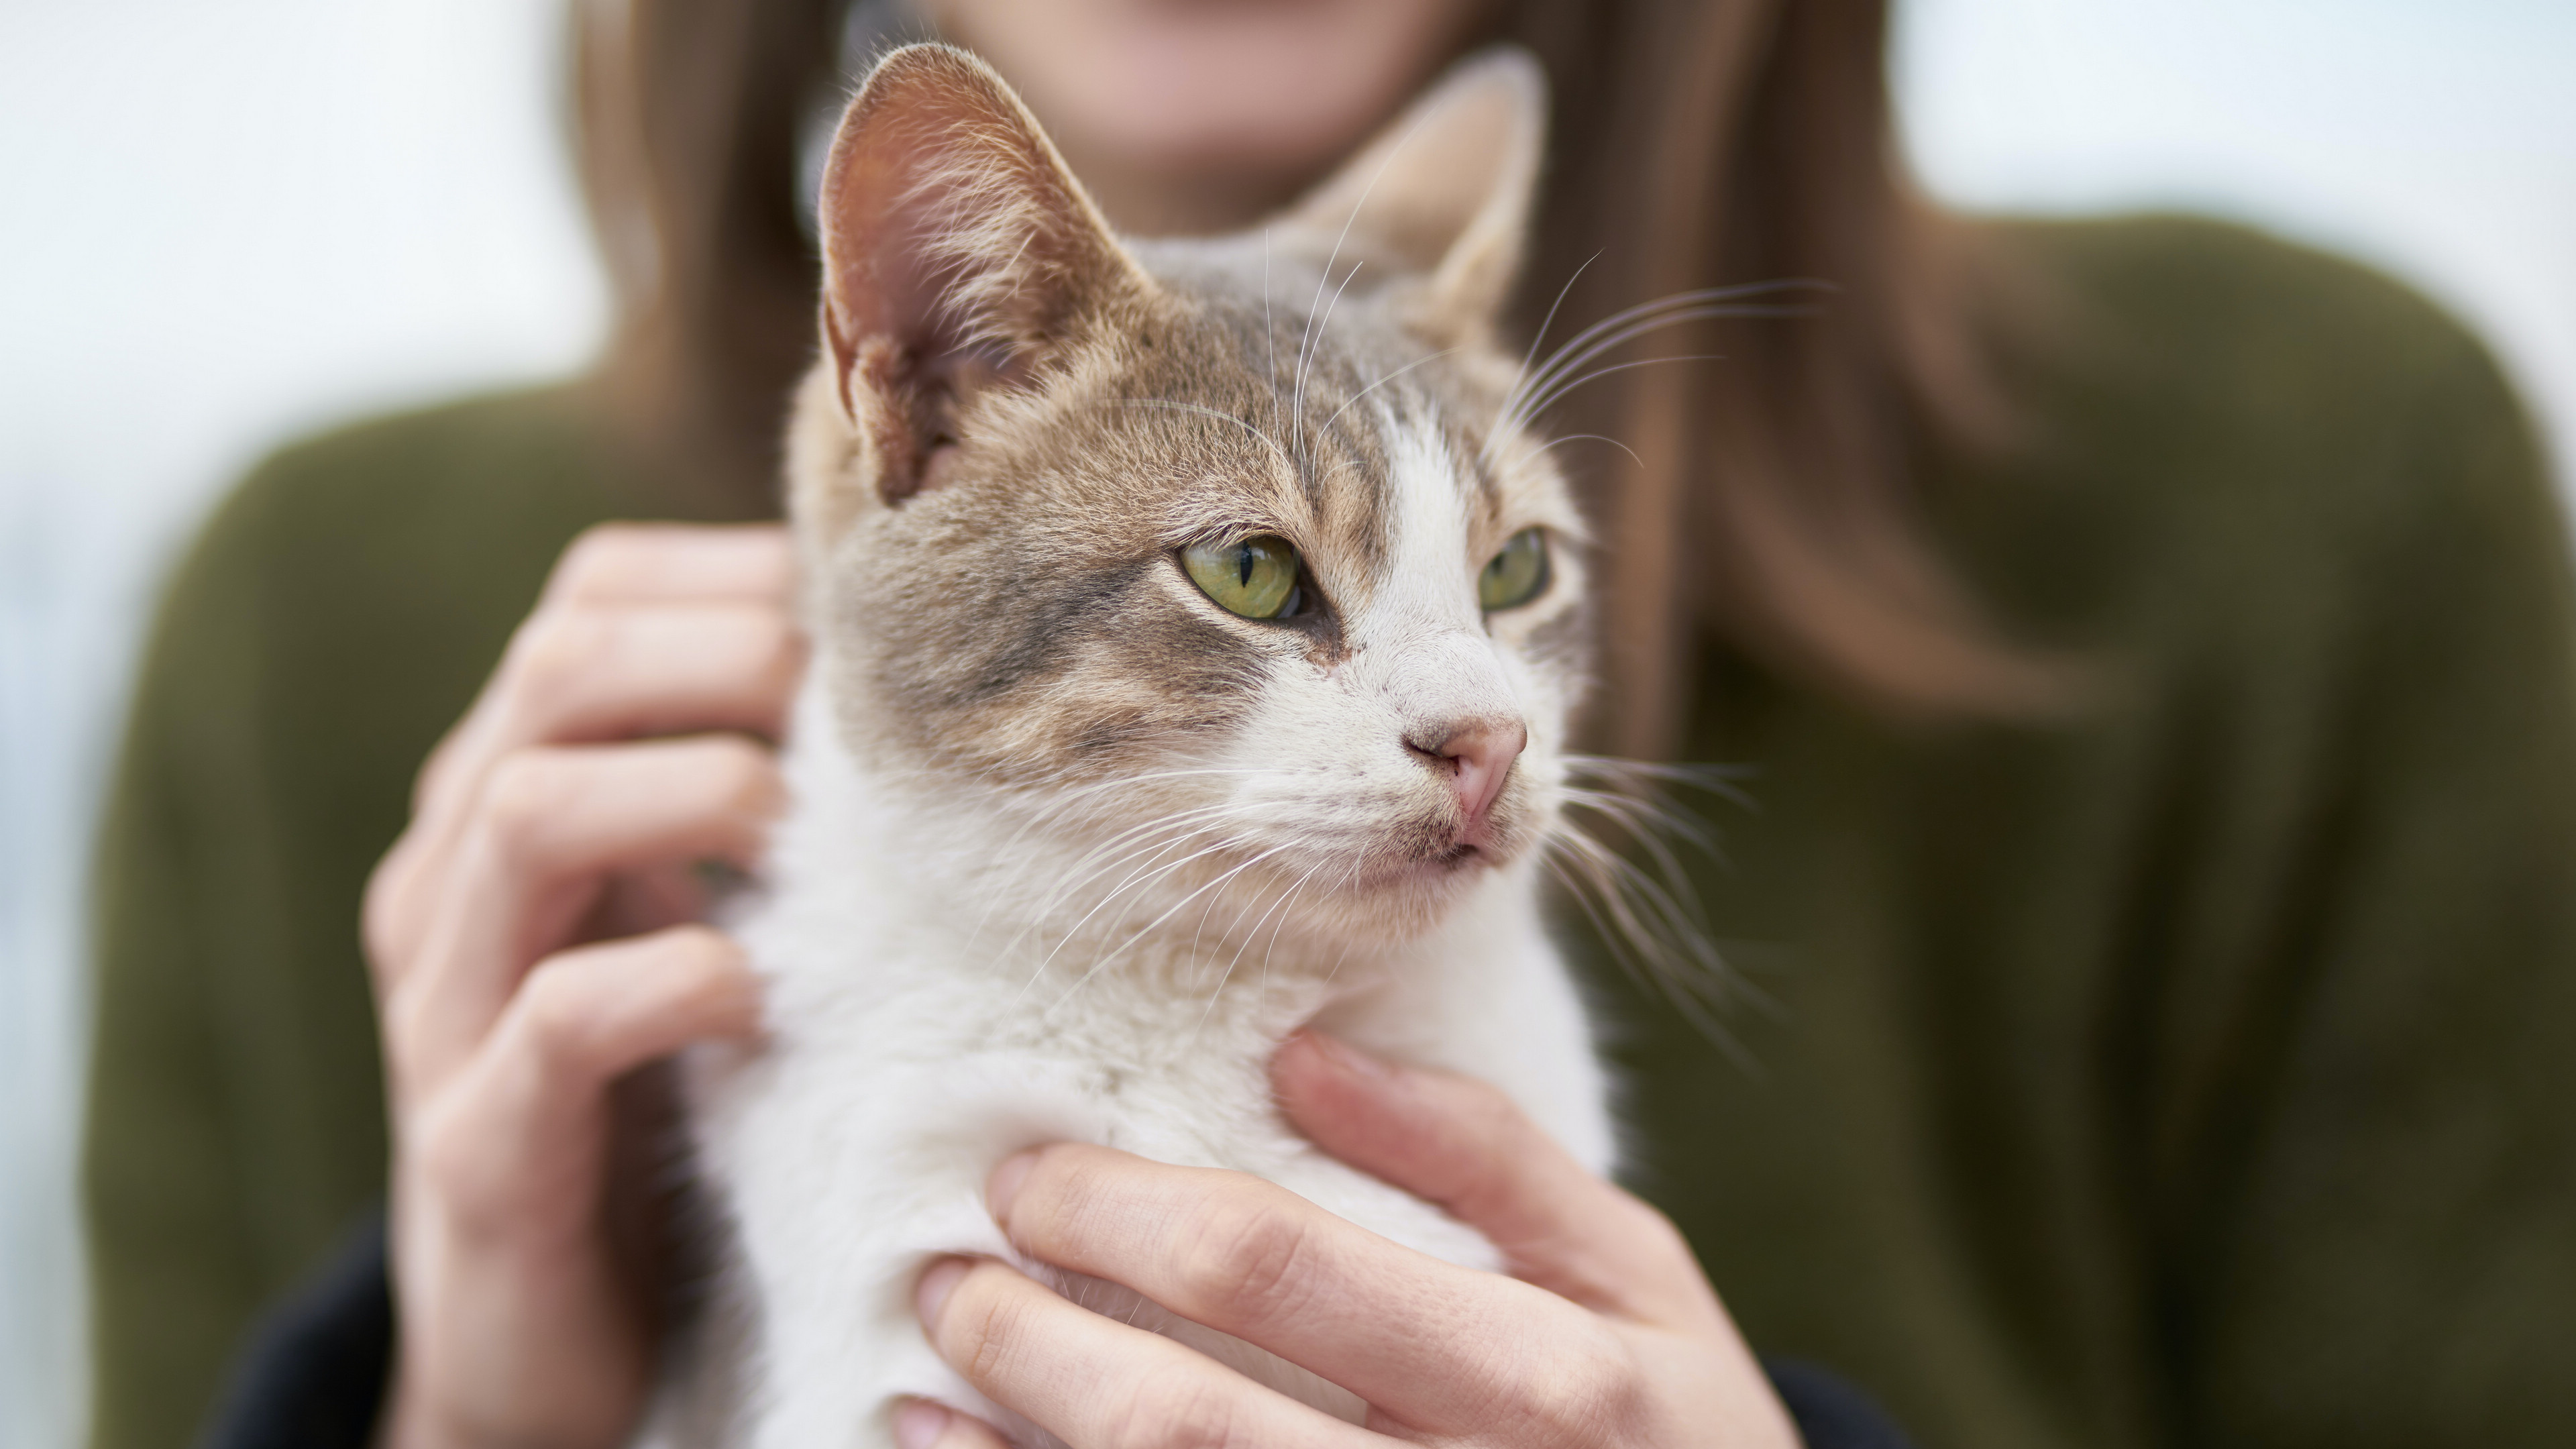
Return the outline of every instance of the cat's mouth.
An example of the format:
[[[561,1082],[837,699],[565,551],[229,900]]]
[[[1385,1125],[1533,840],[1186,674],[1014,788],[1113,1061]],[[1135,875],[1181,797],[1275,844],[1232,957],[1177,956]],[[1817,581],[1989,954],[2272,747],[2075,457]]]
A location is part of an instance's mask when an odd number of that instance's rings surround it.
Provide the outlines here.
[[[1446,849],[1434,855],[1425,864],[1430,868],[1444,873],[1462,870],[1487,858],[1487,853],[1480,845],[1464,840],[1459,840]]]

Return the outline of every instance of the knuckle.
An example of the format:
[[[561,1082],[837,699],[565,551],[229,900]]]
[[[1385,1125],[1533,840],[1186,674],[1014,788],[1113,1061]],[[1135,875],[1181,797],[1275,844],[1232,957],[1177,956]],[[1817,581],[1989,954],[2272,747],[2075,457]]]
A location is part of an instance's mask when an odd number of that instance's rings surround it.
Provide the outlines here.
[[[1621,1229],[1624,1233],[1650,1246],[1655,1252],[1678,1262],[1695,1263],[1695,1257],[1686,1237],[1669,1216],[1643,1200],[1621,1193],[1619,1199],[1631,1221]]]
[[[1512,1364],[1499,1385],[1516,1418],[1538,1429],[1546,1442],[1569,1445],[1605,1445],[1624,1442],[1646,1406],[1646,1393],[1626,1356],[1613,1345],[1595,1342],[1570,1352],[1551,1353],[1537,1361]]]
[[[733,937],[705,923],[689,923],[667,929],[659,938],[661,948],[696,972],[730,971],[745,964],[746,958],[743,948]]]
[[[1236,1449],[1247,1442],[1234,1399],[1206,1376],[1173,1366],[1131,1376],[1122,1384],[1104,1414],[1102,1442],[1144,1449]]]
[[[543,717],[559,711],[576,691],[577,683],[605,654],[612,625],[604,611],[575,605],[542,607],[523,624],[508,653],[506,690],[518,711]]]
[[[1468,1137],[1494,1147],[1513,1143],[1527,1131],[1529,1124],[1519,1108],[1500,1090],[1482,1081],[1471,1080],[1463,1083],[1462,1090],[1466,1095],[1462,1105]]]
[[[583,976],[570,961],[558,958],[538,964],[522,982],[512,1007],[523,1023],[525,1045],[542,1071],[578,1070],[588,1060],[595,1010]]]
[[[1027,1296],[1007,1291],[1007,1284],[991,1267],[979,1265],[958,1282],[936,1330],[946,1356],[971,1383],[981,1386],[1003,1383],[1027,1339],[1032,1306]]]
[[[705,742],[716,781],[719,807],[729,814],[767,817],[784,801],[785,787],[776,759],[768,750],[740,737],[720,736]]]
[[[542,749],[530,748],[513,751],[495,762],[484,783],[478,811],[486,835],[505,852],[517,856],[564,810],[569,785],[565,763],[559,755]]]
[[[410,1153],[419,1177],[451,1227],[468,1236],[481,1236],[498,1230],[510,1216],[511,1206],[491,1170],[490,1125],[469,1112],[458,1094],[450,1093],[424,1106],[409,1125]]]
[[[1305,1270],[1317,1250],[1310,1225],[1298,1216],[1256,1196],[1245,1184],[1229,1182],[1214,1198],[1198,1230],[1183,1237],[1176,1272],[1181,1295],[1197,1308],[1228,1305],[1239,1313],[1260,1316],[1289,1307],[1304,1288],[1308,1276]]]
[[[576,537],[560,555],[550,582],[550,591],[561,598],[587,598],[613,594],[623,587],[636,571],[642,554],[649,548],[649,534],[631,524],[614,522],[592,525]]]

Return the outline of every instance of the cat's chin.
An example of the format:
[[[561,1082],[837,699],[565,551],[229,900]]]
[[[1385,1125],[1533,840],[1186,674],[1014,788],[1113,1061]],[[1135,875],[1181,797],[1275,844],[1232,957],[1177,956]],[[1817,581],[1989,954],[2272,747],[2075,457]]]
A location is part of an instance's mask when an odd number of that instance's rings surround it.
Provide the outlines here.
[[[1510,861],[1491,846],[1460,841],[1434,854],[1391,858],[1358,877],[1348,890],[1357,904],[1401,923],[1400,928],[1410,932],[1428,928]]]

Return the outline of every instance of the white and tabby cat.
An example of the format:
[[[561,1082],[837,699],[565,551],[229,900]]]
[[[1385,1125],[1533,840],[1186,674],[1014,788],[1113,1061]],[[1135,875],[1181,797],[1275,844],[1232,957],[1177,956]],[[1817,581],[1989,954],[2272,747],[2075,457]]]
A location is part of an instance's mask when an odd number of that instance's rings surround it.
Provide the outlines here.
[[[1540,80],[1525,56],[1495,53],[1464,65],[1339,176],[1263,232],[1213,241],[1119,242],[999,78],[959,51],[916,46],[886,57],[842,119],[821,194],[826,354],[800,394],[790,452],[791,507],[815,652],[787,755],[795,805],[776,836],[765,896],[739,924],[769,993],[766,1045],[693,1058],[688,1088],[700,1171],[731,1240],[716,1307],[661,1412],[663,1438],[786,1449],[886,1443],[896,1395],[930,1395],[1046,1442],[978,1397],[931,1353],[913,1316],[911,1286],[932,1254],[1008,1252],[980,1202],[985,1176],[1015,1149],[1063,1139],[1262,1175],[1363,1226],[1458,1263],[1493,1266],[1490,1245],[1431,1207],[1321,1155],[1281,1121],[1265,1070],[1282,1038],[1311,1021],[1373,1052],[1490,1079],[1595,1170],[1612,1152],[1603,1083],[1576,995],[1541,928],[1536,854],[1562,803],[1566,716],[1582,675],[1580,527],[1561,480],[1506,407],[1520,369],[1493,344],[1540,155]],[[1169,1333],[1309,1402],[1357,1418],[1353,1397],[1266,1354],[1086,1281],[1066,1291]]]

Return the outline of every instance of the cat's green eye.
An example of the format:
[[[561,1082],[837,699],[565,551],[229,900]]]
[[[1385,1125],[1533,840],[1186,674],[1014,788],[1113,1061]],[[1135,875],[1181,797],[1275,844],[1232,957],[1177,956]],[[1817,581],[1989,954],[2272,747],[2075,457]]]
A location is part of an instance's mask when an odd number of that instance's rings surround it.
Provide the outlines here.
[[[1550,571],[1545,535],[1542,529],[1530,528],[1515,534],[1482,570],[1477,583],[1481,608],[1490,612],[1512,608],[1531,601],[1548,586]]]
[[[1214,601],[1234,614],[1251,619],[1276,619],[1290,610],[1298,593],[1299,557],[1293,546],[1278,536],[1260,535],[1226,542],[1189,545],[1180,554],[1189,577]]]

